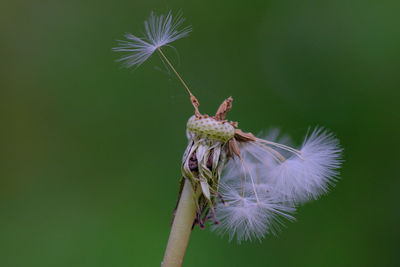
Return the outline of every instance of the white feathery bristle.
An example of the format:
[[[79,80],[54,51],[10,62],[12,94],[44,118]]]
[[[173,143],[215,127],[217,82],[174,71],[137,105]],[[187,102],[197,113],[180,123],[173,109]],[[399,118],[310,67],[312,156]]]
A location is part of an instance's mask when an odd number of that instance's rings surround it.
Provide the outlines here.
[[[239,243],[243,240],[251,240],[256,239],[260,240],[264,237],[266,233],[275,234],[283,224],[282,219],[294,220],[290,213],[294,212],[294,208],[281,202],[272,192],[265,190],[265,186],[261,184],[254,185],[250,182],[246,183],[244,192],[238,187],[233,185],[221,184],[220,190],[227,206],[220,203],[216,207],[216,214],[220,224],[215,226],[214,229],[221,234],[228,234],[231,241],[235,236]]]
[[[339,146],[338,140],[331,134],[321,128],[317,128],[305,140],[300,151],[274,142],[279,135],[276,130],[268,134],[269,141],[258,139],[254,142],[240,143],[241,158],[231,158],[226,165],[220,183],[220,192],[227,205],[218,204],[216,208],[216,214],[220,224],[214,227],[216,231],[222,234],[227,233],[231,240],[235,235],[239,242],[243,240],[262,239],[266,233],[275,234],[283,224],[283,220],[294,220],[290,213],[295,212],[295,206],[326,192],[329,184],[333,184],[338,173],[336,169],[340,168],[342,150]],[[290,140],[286,137],[278,139],[279,143]]]
[[[232,188],[221,186],[221,193],[228,206],[219,203],[216,207],[216,214],[220,224],[215,227],[218,232],[222,234],[228,233],[231,241],[236,234],[237,241],[248,240],[252,240],[253,238],[260,239],[264,237],[266,230],[265,216],[261,209],[261,205],[258,205],[254,196],[243,196],[240,194],[240,190],[236,190]]]
[[[270,185],[268,178],[269,169],[274,166],[273,161],[269,154],[260,149],[252,143],[241,144],[241,155],[243,162],[237,158],[231,158],[224,169],[224,173],[221,179],[219,191],[227,205],[218,204],[216,208],[216,214],[220,224],[213,228],[221,234],[228,234],[231,241],[235,236],[239,243],[244,240],[262,239],[266,233],[275,234],[283,224],[283,219],[293,220],[294,218],[289,214],[295,211],[291,203],[286,203],[281,201],[280,195],[276,193]]]
[[[275,184],[276,190],[280,192],[286,200],[298,203],[303,203],[311,199],[316,199],[322,194],[327,192],[329,185],[333,185],[336,179],[341,162],[341,154],[342,150],[339,146],[338,140],[331,134],[321,128],[316,128],[304,141],[300,151],[301,155],[293,155],[284,162],[278,165],[272,170],[271,175]]]
[[[127,52],[129,53],[122,57],[117,61],[122,61],[124,66],[128,68],[135,66],[138,67],[150,57],[154,53],[157,48],[159,48],[188,35],[192,30],[190,26],[179,29],[184,21],[185,19],[179,13],[174,19],[170,11],[167,15],[156,16],[152,11],[149,18],[144,22],[145,30],[145,36],[142,38],[136,36],[129,33],[125,35],[127,41],[123,40],[119,40],[118,47],[112,49],[113,51],[122,52]]]

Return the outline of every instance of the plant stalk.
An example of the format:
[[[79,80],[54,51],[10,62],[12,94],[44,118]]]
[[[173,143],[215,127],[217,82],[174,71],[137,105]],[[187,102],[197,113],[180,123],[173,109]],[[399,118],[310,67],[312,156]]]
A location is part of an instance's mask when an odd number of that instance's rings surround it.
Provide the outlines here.
[[[178,205],[175,216],[172,226],[168,242],[163,261],[161,265],[163,267],[178,267],[182,265],[183,259],[185,254],[192,228],[196,213],[196,202],[200,194],[201,190],[197,190],[196,195],[194,192],[191,185],[190,181],[186,179],[184,185]]]

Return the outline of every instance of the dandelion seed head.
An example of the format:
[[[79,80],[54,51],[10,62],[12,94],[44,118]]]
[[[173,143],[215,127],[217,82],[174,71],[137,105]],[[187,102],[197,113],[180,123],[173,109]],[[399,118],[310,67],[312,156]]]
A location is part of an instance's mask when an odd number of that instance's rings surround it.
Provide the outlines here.
[[[233,138],[235,130],[233,126],[227,122],[223,121],[218,121],[211,117],[198,118],[194,115],[187,121],[187,127],[188,131],[201,135],[210,139],[221,140],[219,141],[225,142]]]
[[[193,188],[199,195],[196,199],[196,215],[193,226],[198,224],[203,228],[206,221],[213,219],[215,224],[214,229],[221,234],[228,234],[230,239],[236,238],[238,242],[264,238],[266,234],[276,234],[284,225],[285,221],[291,221],[297,205],[318,197],[329,189],[336,181],[341,162],[341,149],[338,141],[333,135],[321,128],[316,128],[304,141],[299,150],[289,146],[291,140],[286,136],[280,137],[279,130],[274,129],[262,138],[258,138],[237,128],[239,123],[225,120],[227,113],[232,108],[232,97],[227,98],[219,107],[214,116],[202,115],[199,110],[199,102],[160,48],[188,35],[191,31],[191,27],[181,27],[185,19],[179,14],[173,17],[170,11],[167,15],[156,15],[152,12],[150,16],[144,23],[145,34],[142,38],[127,32],[125,41],[121,39],[113,51],[126,53],[119,59],[125,67],[138,67],[144,62],[157,50],[162,58],[177,76],[187,91],[194,109],[194,115],[188,120],[187,131],[188,145],[183,155],[181,168],[182,174],[181,186],[184,179],[189,180]]]

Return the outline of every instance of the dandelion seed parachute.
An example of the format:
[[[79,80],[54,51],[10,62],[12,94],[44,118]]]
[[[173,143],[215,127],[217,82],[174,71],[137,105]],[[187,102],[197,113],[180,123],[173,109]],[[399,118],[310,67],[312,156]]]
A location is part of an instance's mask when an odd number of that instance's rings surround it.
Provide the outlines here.
[[[280,198],[267,189],[269,187],[264,184],[257,184],[253,187],[252,183],[239,184],[236,180],[229,182],[225,182],[221,181],[220,186],[220,191],[228,206],[217,204],[216,210],[217,218],[221,224],[213,226],[213,230],[217,231],[221,235],[227,234],[231,241],[235,236],[238,242],[256,239],[261,240],[267,234],[275,234],[283,224],[283,220],[295,220],[291,214],[296,210],[292,206],[282,203]],[[248,188],[243,191],[243,187]],[[220,179],[224,180],[224,176]],[[256,191],[252,191],[254,187]]]
[[[154,12],[152,12],[149,18],[144,22],[145,30],[145,36],[141,38],[132,34],[128,33],[125,36],[127,40],[119,40],[118,47],[113,48],[113,51],[120,52],[124,52],[128,53],[117,61],[122,61],[124,66],[128,68],[136,66],[137,67],[147,60],[157,49],[169,44],[179,39],[187,36],[192,30],[190,26],[181,28],[184,19],[180,13],[174,19],[170,11],[166,16],[164,15],[156,16]]]
[[[340,159],[342,150],[339,146],[338,140],[329,132],[320,128],[316,128],[305,140],[300,150],[301,154],[301,159],[299,156],[293,155],[284,162],[274,168],[271,175],[274,179],[274,185],[279,192],[283,195],[284,199],[298,203],[303,203],[312,199],[316,199],[322,194],[327,192],[329,186],[335,184],[338,173],[337,169],[340,167],[341,161]]]
[[[272,138],[277,135],[275,130],[270,136],[270,140],[258,139],[253,142],[242,143],[240,148],[242,161],[231,157],[224,170],[220,184],[220,192],[229,206],[217,205],[217,216],[221,224],[212,228],[222,234],[227,233],[231,239],[235,236],[239,242],[243,240],[261,239],[266,233],[275,234],[284,225],[284,221],[294,220],[293,214],[297,205],[318,197],[327,191],[329,185],[333,185],[340,163],[341,150],[338,145],[338,140],[331,134],[321,128],[316,128],[305,140],[301,148],[296,154],[292,148],[287,148],[281,144],[283,139],[276,143]],[[281,149],[266,147],[265,143],[276,144]],[[281,155],[290,155],[287,159]]]

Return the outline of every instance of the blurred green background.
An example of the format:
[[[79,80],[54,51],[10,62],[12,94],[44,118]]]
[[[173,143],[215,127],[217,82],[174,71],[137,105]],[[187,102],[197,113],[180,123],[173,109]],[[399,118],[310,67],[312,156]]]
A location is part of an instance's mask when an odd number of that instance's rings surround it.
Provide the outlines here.
[[[235,102],[228,118],[239,122],[242,129],[256,133],[271,126],[278,126],[300,143],[309,126],[324,125],[338,135],[345,150],[345,160],[340,181],[331,193],[300,208],[295,223],[291,223],[276,237],[268,237],[262,242],[237,244],[206,230],[194,229],[185,259],[185,266],[400,266],[400,212],[399,203],[400,173],[400,113],[399,102],[400,38],[399,1],[192,1],[41,1],[15,0],[0,3],[0,70],[1,169],[0,174],[0,266],[160,266],[169,233],[169,224],[177,196],[181,156],[186,146],[185,123],[193,111],[186,93],[175,77],[167,73],[158,56],[154,56],[134,72],[122,68],[115,61],[120,55],[110,51],[125,32],[140,33],[151,10],[161,13],[181,10],[194,30],[191,36],[174,43],[180,57],[171,50],[166,51],[201,103],[201,112],[214,113],[224,97],[233,96]]]

